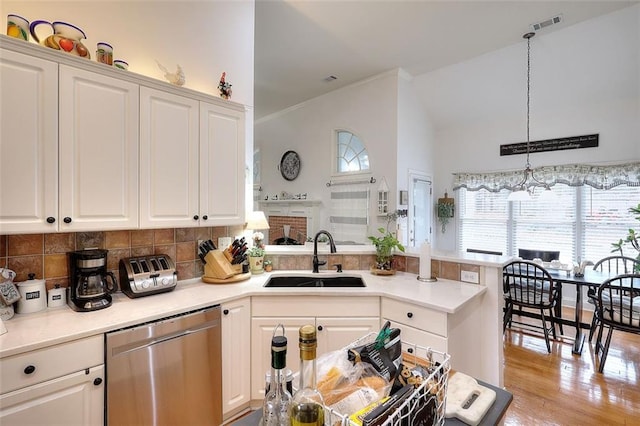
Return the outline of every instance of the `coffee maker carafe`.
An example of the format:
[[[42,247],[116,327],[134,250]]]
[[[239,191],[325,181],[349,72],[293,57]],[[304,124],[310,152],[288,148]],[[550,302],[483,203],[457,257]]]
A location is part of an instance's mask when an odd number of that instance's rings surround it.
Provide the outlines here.
[[[92,311],[102,309],[111,305],[112,301],[111,293],[117,291],[117,283],[115,275],[106,269],[108,251],[100,249],[89,249],[69,253],[70,263],[70,279],[69,292],[67,300],[69,305],[73,310],[81,312]]]

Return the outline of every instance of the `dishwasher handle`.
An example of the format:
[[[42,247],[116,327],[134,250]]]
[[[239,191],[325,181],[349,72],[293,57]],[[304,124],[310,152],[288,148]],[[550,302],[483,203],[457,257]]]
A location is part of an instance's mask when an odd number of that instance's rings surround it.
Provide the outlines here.
[[[113,348],[111,354],[112,357],[141,349],[147,348],[158,344],[205,330],[214,327],[220,326],[220,319],[214,319],[186,329],[180,330],[163,335],[140,340],[130,343],[121,345]],[[153,325],[148,326],[153,328]]]

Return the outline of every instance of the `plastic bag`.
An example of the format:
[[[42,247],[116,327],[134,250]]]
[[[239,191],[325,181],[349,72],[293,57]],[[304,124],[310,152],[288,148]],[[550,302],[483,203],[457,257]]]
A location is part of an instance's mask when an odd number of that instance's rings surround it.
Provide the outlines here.
[[[365,407],[371,403],[388,395],[391,384],[380,375],[372,365],[365,363],[352,364],[349,360],[345,349],[324,354],[317,359],[317,388],[322,394],[326,406],[343,415],[348,415]]]

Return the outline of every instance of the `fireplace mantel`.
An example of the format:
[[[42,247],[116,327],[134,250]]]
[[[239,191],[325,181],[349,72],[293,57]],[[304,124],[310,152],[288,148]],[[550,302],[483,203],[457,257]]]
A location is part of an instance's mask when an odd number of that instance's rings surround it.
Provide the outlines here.
[[[304,230],[296,230],[301,233],[306,237],[312,235],[317,232],[320,220],[320,207],[323,203],[319,200],[293,200],[268,200],[260,201],[260,207],[269,221],[272,222],[271,217],[277,217],[306,218],[306,225]],[[270,242],[274,239],[282,235],[282,230],[271,229],[265,239]],[[298,240],[298,235],[292,233],[290,237]]]

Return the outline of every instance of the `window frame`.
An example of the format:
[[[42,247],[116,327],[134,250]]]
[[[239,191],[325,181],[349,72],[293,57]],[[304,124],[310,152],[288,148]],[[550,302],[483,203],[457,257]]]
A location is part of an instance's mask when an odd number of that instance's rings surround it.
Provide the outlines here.
[[[372,172],[371,157],[365,143],[361,137],[350,129],[344,128],[338,128],[333,131],[332,148],[332,168],[331,175],[334,177],[347,176],[370,175]],[[363,150],[361,152],[366,152],[367,160],[369,165],[369,169],[362,169],[355,171],[338,171],[338,155],[340,142],[339,139],[339,135],[343,132],[348,133],[357,138],[363,146]]]

